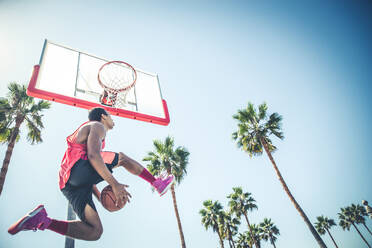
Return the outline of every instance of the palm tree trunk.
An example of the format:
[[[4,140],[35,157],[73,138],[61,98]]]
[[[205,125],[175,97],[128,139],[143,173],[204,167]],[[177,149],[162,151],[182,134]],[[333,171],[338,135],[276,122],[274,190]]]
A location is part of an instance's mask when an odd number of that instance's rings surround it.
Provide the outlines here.
[[[222,248],[224,248],[224,245],[223,240],[219,231],[217,229],[217,232],[218,234],[221,247]]]
[[[351,224],[355,227],[355,228],[361,237],[367,245],[369,248],[371,248],[371,247],[363,236],[358,229],[354,223]]]
[[[372,235],[371,231],[369,229],[366,225],[365,223],[362,223],[364,226],[368,231],[368,232]]]
[[[234,240],[231,238],[231,241],[233,248],[236,248]]]
[[[276,248],[275,243],[272,237],[271,233],[269,234],[271,243],[274,247],[275,248]]]
[[[230,248],[233,248],[231,243],[231,239],[229,238],[228,240]]]
[[[232,238],[230,238],[231,242],[233,248],[236,248],[234,241]]]
[[[230,247],[233,246],[231,247],[235,248],[235,245],[233,240],[231,231],[229,227],[228,226],[228,231],[229,237]]]
[[[1,170],[0,175],[0,195],[1,195],[5,181],[6,176],[8,169],[13,150],[15,145],[16,139],[19,133],[19,129],[21,125],[24,120],[24,117],[20,116],[17,116],[16,118],[16,122],[15,127],[13,130],[7,149]]]
[[[181,243],[182,248],[186,248],[185,239],[184,241],[184,236],[183,232],[180,218],[177,205],[174,184],[171,185],[171,190],[173,202],[176,217],[179,231],[180,235]]]
[[[321,248],[325,248],[327,247],[320,236],[319,235],[310,221],[291,193],[282,176],[268,148],[268,146],[266,142],[263,138],[260,138],[261,143],[262,143],[267,154],[269,158],[272,163],[278,177],[285,191],[294,205],[297,210],[300,214],[301,216],[304,220],[311,232]]]
[[[250,223],[249,224],[248,218],[246,213],[244,213],[244,215],[246,219],[246,221],[248,225],[249,231],[250,229],[250,234],[251,238],[253,241],[256,247],[256,248],[260,247],[257,245],[257,243],[253,235],[253,234]]]
[[[335,241],[330,232],[327,228],[325,228],[327,232],[331,238],[333,242],[336,247],[337,248],[338,248],[338,247]]]

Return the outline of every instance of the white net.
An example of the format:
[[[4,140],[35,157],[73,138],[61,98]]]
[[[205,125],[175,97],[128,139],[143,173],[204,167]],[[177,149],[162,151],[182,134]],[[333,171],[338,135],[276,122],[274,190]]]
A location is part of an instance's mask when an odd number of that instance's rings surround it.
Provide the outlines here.
[[[99,80],[105,90],[104,94],[102,97],[102,102],[107,105],[110,105],[116,108],[121,108],[125,107],[128,103],[126,98],[128,91],[134,86],[137,77],[136,72],[133,67],[126,63],[118,61],[114,61],[106,64],[100,69],[99,74]]]
[[[101,103],[112,107],[118,108],[122,108],[127,107],[128,102],[127,99],[128,90],[127,90],[125,91],[124,91],[116,93],[112,93],[105,91],[102,96],[101,101]]]

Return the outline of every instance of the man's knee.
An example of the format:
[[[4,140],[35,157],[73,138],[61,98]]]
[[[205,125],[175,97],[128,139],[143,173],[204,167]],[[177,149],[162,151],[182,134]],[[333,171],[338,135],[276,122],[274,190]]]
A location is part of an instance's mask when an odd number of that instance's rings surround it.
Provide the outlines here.
[[[101,227],[95,227],[91,233],[91,240],[94,241],[99,240],[101,237],[103,233],[103,228]]]
[[[132,169],[134,165],[133,162],[134,161],[122,152],[119,152],[119,160],[118,164],[123,166],[128,169]]]
[[[124,152],[119,152],[119,164],[123,165],[127,163],[128,163],[129,159],[130,158],[123,153]]]

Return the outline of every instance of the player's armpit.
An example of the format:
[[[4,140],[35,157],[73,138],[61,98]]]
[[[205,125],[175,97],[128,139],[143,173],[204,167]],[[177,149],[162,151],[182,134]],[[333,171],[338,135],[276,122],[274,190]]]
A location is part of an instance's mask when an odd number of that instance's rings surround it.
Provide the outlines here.
[[[87,147],[88,159],[92,166],[102,178],[112,186],[114,187],[115,185],[119,184],[115,178],[113,177],[111,173],[107,168],[105,164],[101,155],[101,151],[102,139],[103,139],[105,135],[105,131],[104,126],[100,123],[95,123],[91,126],[90,131],[88,137],[87,143]]]

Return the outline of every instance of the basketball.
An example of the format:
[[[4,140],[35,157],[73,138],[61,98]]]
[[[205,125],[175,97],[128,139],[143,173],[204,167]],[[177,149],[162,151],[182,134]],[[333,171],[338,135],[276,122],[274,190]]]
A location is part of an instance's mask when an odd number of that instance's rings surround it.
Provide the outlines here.
[[[116,206],[115,202],[116,200],[116,198],[112,190],[112,187],[109,185],[103,189],[101,193],[100,200],[104,208],[111,212],[117,211],[121,209],[120,207]],[[124,206],[126,203],[125,201]]]

